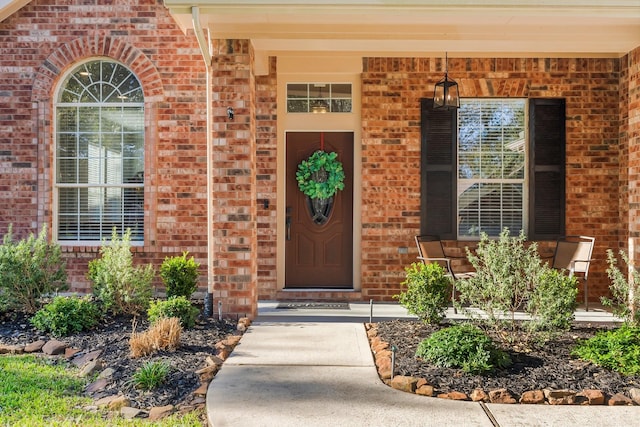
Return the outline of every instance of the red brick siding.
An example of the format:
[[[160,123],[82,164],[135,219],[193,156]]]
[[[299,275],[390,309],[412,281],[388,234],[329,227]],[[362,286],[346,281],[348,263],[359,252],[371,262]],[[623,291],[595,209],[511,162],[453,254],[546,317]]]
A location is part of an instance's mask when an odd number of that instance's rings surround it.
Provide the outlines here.
[[[257,209],[258,269],[258,299],[274,299],[277,291],[276,272],[276,248],[277,244],[276,227],[276,199],[277,189],[276,185],[277,173],[276,159],[277,155],[277,91],[276,58],[271,57],[269,67],[269,75],[256,77],[256,150],[256,180],[258,204]]]
[[[591,299],[607,292],[605,249],[617,245],[620,220],[618,213],[619,186],[618,182],[620,60],[614,59],[532,59],[528,58],[504,59],[449,59],[449,75],[459,82],[462,97],[562,97],[567,99],[567,234],[584,234],[596,237],[595,262],[590,273]],[[363,296],[387,299],[398,292],[404,274],[403,267],[414,260],[417,252],[412,242],[413,236],[419,232],[420,186],[420,98],[433,96],[433,86],[444,74],[442,59],[388,58],[365,58],[362,82],[363,150],[363,224],[362,259]],[[409,246],[409,254],[399,254],[398,248]],[[465,242],[450,242],[452,246],[465,247]]]

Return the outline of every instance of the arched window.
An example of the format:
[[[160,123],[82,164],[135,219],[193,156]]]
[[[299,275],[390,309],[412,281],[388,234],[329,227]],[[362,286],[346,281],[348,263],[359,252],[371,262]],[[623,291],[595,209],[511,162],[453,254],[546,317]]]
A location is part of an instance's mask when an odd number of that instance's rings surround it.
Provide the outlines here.
[[[117,62],[105,58],[83,63],[71,71],[64,80],[59,90],[55,105],[55,180],[54,193],[55,215],[54,228],[59,242],[99,242],[104,238],[110,239],[114,226],[120,235],[130,228],[132,242],[142,242],[144,238],[144,98],[139,80],[128,68]]]

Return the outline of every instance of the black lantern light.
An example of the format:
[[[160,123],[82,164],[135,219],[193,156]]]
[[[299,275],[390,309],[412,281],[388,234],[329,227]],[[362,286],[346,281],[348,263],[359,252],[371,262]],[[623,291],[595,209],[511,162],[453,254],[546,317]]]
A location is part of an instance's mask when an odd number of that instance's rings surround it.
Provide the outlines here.
[[[434,109],[444,109],[448,110],[450,109],[459,108],[460,104],[458,85],[455,81],[448,78],[448,61],[447,54],[445,54],[445,74],[443,79],[436,83],[434,90],[434,97],[433,99]]]

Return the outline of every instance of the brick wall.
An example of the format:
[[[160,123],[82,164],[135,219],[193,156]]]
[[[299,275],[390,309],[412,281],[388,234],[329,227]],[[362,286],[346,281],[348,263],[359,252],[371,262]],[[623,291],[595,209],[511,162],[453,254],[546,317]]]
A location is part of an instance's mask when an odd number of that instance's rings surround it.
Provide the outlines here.
[[[214,169],[213,188],[213,212],[215,251],[215,278],[214,299],[222,299],[224,311],[241,316],[253,316],[257,311],[257,255],[256,210],[257,206],[256,175],[256,84],[253,72],[253,52],[248,40],[217,40],[214,44],[214,57],[212,87],[213,95],[213,165]],[[231,106],[235,113],[234,120],[228,120],[226,110]]]
[[[620,116],[619,111],[620,61],[616,59],[500,59],[475,59],[449,59],[449,76],[459,82],[462,97],[564,97],[567,102],[567,234],[584,234],[596,237],[595,261],[590,272],[590,297],[607,292],[605,253],[607,248],[617,246],[620,229],[619,204],[619,148]],[[387,58],[369,58],[364,60],[362,81],[363,151],[363,210],[362,273],[364,298],[389,299],[399,291],[399,284],[404,278],[403,267],[414,261],[417,251],[411,241],[420,228],[420,98],[433,96],[433,85],[444,75],[443,59]],[[448,242],[454,249],[464,247],[464,242]],[[409,246],[409,254],[400,254],[397,248]]]
[[[273,299],[277,291],[276,274],[276,248],[277,244],[276,227],[276,196],[277,190],[276,186],[277,172],[276,160],[277,156],[277,92],[276,58],[270,58],[269,75],[256,77],[256,149],[256,179],[258,204],[257,209],[258,271],[258,299]]]

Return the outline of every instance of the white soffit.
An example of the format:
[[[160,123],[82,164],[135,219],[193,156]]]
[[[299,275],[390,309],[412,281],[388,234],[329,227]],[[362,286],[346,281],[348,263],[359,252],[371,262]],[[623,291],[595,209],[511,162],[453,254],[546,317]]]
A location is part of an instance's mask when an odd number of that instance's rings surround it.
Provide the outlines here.
[[[333,54],[376,56],[439,56],[447,50],[450,57],[507,56],[578,57],[619,57],[640,46],[640,0],[565,0],[545,1],[505,0],[501,1],[463,0],[388,0],[298,1],[288,0],[270,1],[222,0],[214,1],[164,0],[165,5],[183,29],[192,28],[191,6],[198,6],[202,26],[209,29],[213,38],[229,38],[250,39],[257,51],[271,55],[294,54]]]

